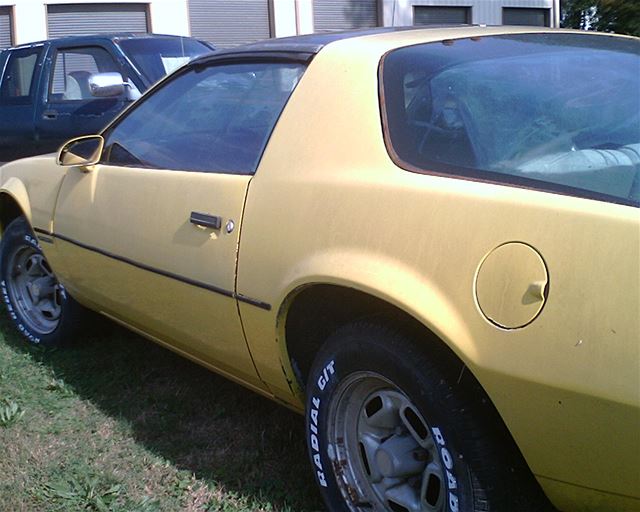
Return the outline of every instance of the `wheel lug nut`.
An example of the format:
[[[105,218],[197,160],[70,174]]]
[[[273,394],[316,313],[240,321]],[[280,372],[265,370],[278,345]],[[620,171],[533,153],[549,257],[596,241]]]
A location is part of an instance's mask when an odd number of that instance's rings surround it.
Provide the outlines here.
[[[413,452],[413,456],[414,460],[422,462],[426,462],[428,459],[428,452],[427,452],[423,450],[416,450]]]

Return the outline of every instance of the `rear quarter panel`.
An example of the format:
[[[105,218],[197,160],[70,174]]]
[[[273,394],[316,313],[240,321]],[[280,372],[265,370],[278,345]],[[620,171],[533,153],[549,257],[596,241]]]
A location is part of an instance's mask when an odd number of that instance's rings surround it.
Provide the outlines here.
[[[359,289],[399,306],[427,326],[456,352],[487,390],[540,482],[569,482],[578,497],[568,498],[568,508],[589,500],[580,488],[590,488],[636,498],[640,487],[640,417],[639,324],[640,221],[636,208],[510,187],[406,172],[395,166],[385,150],[378,106],[377,69],[379,55],[386,51],[382,40],[377,48],[364,38],[331,44],[317,56],[294,93],[272,137],[249,192],[239,254],[238,292],[273,304],[271,312],[240,305],[246,332],[259,372],[277,396],[295,406],[302,406],[287,382],[294,379],[288,363],[280,307],[292,291],[305,284],[334,283]],[[496,327],[480,313],[473,289],[478,267],[489,252],[505,242],[525,242],[540,252],[548,270],[550,287],[546,305],[537,319],[524,328],[509,330]],[[559,505],[567,492],[550,493]]]

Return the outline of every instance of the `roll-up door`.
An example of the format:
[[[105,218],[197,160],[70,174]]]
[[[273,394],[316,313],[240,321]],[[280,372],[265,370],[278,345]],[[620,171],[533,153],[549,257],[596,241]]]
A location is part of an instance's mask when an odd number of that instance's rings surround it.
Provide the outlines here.
[[[508,25],[545,26],[550,26],[550,13],[549,9],[525,8],[503,8],[503,24]]]
[[[144,33],[149,31],[148,14],[147,4],[142,3],[138,4],[106,3],[102,4],[77,4],[47,5],[48,27],[48,37],[53,38],[74,35],[84,35],[111,32],[125,32]]]
[[[314,0],[313,5],[314,31],[318,32],[338,30],[346,30],[375,27],[379,25],[378,10],[378,0]]]
[[[270,23],[269,4],[268,0],[188,0],[191,32],[192,36],[209,42],[217,48],[225,48],[270,38]]]
[[[467,7],[429,6],[414,6],[414,25],[449,24],[466,24],[470,23],[471,13],[471,9]]]
[[[11,9],[8,7],[0,7],[0,48],[8,47],[12,45],[12,30]]]

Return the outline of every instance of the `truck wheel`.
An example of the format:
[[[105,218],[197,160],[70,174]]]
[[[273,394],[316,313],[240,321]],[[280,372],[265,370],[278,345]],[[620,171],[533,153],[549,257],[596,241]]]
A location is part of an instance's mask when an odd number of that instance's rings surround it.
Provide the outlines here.
[[[509,452],[487,420],[497,414],[487,400],[477,400],[479,386],[473,377],[463,378],[462,365],[443,365],[398,331],[373,324],[358,323],[344,327],[331,336],[319,353],[310,372],[307,390],[306,431],[309,452],[320,491],[330,511],[453,512],[512,510],[541,512],[548,509],[548,504],[526,468],[518,451]]]
[[[0,286],[2,297],[11,318],[20,333],[31,343],[49,346],[59,345],[69,340],[77,330],[82,318],[83,308],[68,295],[53,273],[41,250],[36,237],[32,232],[25,218],[19,217],[11,222],[4,233],[0,245]]]

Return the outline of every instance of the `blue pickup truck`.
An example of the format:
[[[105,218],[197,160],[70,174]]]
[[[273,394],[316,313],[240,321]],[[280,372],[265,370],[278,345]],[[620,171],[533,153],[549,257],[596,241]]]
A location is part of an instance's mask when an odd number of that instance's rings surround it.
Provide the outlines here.
[[[132,101],[161,78],[194,57],[210,52],[214,49],[205,42],[185,37],[158,35],[112,34],[106,35],[67,37],[24,45],[0,51],[0,162],[55,151],[65,141],[75,136],[98,132]]]

